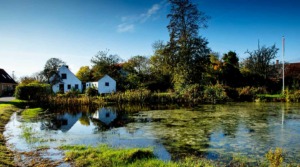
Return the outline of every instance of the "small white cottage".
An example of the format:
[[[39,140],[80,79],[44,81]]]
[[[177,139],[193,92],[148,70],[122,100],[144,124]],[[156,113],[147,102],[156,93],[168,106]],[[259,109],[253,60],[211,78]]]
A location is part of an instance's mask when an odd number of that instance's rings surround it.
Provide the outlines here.
[[[98,90],[99,94],[111,93],[116,92],[116,81],[108,75],[105,75],[105,76],[98,80]]]
[[[68,66],[64,65],[58,69],[58,73],[62,80],[63,81],[52,86],[52,91],[56,93],[56,92],[60,91],[64,93],[71,90],[73,88],[79,90],[81,93],[82,91],[82,82],[69,70]]]

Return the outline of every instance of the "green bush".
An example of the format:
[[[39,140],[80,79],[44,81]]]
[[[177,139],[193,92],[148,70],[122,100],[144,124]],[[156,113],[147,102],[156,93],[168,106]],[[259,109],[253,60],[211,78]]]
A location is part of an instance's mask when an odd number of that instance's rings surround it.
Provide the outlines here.
[[[208,86],[205,87],[204,94],[204,101],[210,103],[215,103],[224,102],[228,100],[228,96],[226,94],[225,89],[221,86],[223,85],[217,84],[216,85]]]
[[[77,89],[73,88],[72,89],[68,91],[65,93],[65,97],[72,97],[70,98],[74,97],[78,97],[80,93],[81,92]]]
[[[98,96],[98,92],[97,88],[93,87],[88,87],[85,91],[85,95],[89,97]]]
[[[28,100],[39,101],[43,100],[49,96],[52,92],[51,86],[49,84],[37,83],[31,83],[27,85],[22,85],[22,84],[17,86],[15,91],[15,95],[17,99],[24,100]]]
[[[188,85],[183,89],[181,90],[180,95],[182,98],[183,99],[187,102],[192,102],[196,103],[201,101],[203,96],[203,88],[198,84],[194,84],[192,85]]]

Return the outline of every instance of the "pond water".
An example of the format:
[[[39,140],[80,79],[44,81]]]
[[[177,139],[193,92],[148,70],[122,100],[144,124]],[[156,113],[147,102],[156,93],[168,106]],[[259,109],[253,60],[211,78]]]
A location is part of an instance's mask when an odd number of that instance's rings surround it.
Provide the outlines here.
[[[14,114],[6,127],[5,135],[8,140],[8,144],[15,150],[20,151],[31,151],[43,146],[51,147],[45,157],[49,157],[52,159],[59,159],[63,156],[56,148],[59,146],[69,144],[81,144],[94,146],[99,144],[104,143],[114,147],[152,147],[156,156],[164,160],[175,160],[182,157],[192,155],[204,157],[210,159],[228,162],[235,156],[245,156],[254,161],[262,159],[268,150],[280,147],[284,149],[286,162],[300,162],[300,104],[272,103],[234,103],[225,105],[201,105],[196,109],[181,109],[138,111],[139,112],[123,112],[126,110],[113,107],[102,107],[92,112],[88,112],[84,111],[80,112],[75,111],[69,112],[53,112],[49,111],[44,113],[37,119],[24,121],[20,116]],[[24,132],[31,132],[31,140],[24,138]]]

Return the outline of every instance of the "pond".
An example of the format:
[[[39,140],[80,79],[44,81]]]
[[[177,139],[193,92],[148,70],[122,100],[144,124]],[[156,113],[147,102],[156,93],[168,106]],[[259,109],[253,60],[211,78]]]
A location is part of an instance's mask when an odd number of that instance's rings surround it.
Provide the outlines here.
[[[30,151],[45,146],[50,148],[44,156],[53,159],[61,159],[64,155],[56,148],[62,145],[71,144],[79,144],[96,146],[102,143],[107,144],[113,147],[137,147],[141,148],[146,147],[152,147],[156,156],[164,160],[176,160],[182,157],[193,155],[219,161],[228,162],[235,156],[245,156],[254,161],[262,159],[268,150],[278,147],[283,148],[287,162],[300,162],[300,104],[276,103],[233,103],[224,105],[201,105],[196,109],[175,109],[161,110],[141,109],[137,112],[128,112],[125,108],[111,107],[102,107],[92,112],[82,111],[62,112],[64,111],[56,112],[48,111],[43,113],[39,118],[28,121],[23,120],[19,115],[14,114],[6,127],[5,135],[12,149],[18,151]],[[24,137],[25,132],[30,132],[31,139]]]

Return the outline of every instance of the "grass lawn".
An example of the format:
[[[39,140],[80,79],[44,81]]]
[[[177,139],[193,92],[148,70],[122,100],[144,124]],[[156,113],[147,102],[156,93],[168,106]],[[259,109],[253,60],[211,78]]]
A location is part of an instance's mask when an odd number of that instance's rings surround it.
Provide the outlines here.
[[[3,135],[4,129],[5,126],[10,119],[10,118],[13,113],[14,112],[18,110],[19,109],[12,104],[17,103],[19,102],[17,101],[11,101],[13,102],[4,103],[0,103],[0,166],[14,166],[14,156],[12,152],[6,147],[5,143],[5,139]]]

